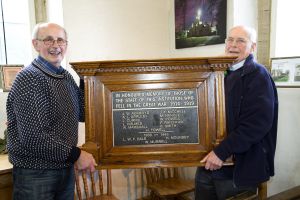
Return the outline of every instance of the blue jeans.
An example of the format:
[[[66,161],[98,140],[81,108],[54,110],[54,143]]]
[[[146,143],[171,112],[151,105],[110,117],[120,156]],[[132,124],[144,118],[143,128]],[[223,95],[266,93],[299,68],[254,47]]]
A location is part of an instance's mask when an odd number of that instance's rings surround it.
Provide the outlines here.
[[[236,195],[243,192],[248,191],[256,193],[257,189],[257,186],[241,187],[236,187],[234,184],[232,179],[217,179],[212,176],[212,171],[208,170],[207,169],[206,171],[204,167],[198,167],[196,172],[195,181],[195,200],[224,200],[229,197]]]
[[[67,168],[55,170],[42,170],[28,169],[13,167],[13,199],[16,200],[74,200],[74,189],[75,185],[74,166]]]

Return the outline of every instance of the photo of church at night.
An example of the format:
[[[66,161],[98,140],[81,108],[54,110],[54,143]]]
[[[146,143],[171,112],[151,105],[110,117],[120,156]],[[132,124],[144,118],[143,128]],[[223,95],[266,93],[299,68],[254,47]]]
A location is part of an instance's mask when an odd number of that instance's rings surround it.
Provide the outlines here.
[[[176,49],[192,47],[210,45],[224,43],[226,36],[226,14],[227,4],[226,0],[217,0],[213,1],[205,0],[175,0],[175,29],[176,45]]]

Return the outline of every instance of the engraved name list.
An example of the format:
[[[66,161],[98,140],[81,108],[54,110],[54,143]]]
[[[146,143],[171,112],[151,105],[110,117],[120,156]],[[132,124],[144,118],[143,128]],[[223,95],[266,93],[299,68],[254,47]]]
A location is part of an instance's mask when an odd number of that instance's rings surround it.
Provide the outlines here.
[[[198,98],[196,89],[173,89],[171,90],[157,90],[135,91],[124,91],[112,92],[112,98],[113,128],[114,146],[130,145],[140,145],[163,144],[193,144],[199,142],[198,129]]]

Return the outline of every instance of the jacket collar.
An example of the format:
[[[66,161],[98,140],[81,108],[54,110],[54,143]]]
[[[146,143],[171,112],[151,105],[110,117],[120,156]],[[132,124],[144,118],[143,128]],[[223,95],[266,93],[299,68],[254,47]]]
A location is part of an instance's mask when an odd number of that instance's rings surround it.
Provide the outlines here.
[[[51,71],[41,62],[37,59],[34,59],[32,63],[33,65],[34,66],[46,74],[53,77],[62,79],[63,77],[64,79],[64,74],[65,70],[63,70],[61,74],[57,74],[52,71]]]
[[[35,59],[40,63],[46,68],[53,73],[60,74],[62,73],[64,69],[61,66],[57,67],[52,64],[45,59],[41,56],[40,55]]]
[[[229,71],[235,71],[242,67],[243,67],[243,66],[245,62],[245,60],[243,60],[239,62],[234,64],[233,65],[229,67]]]
[[[257,66],[254,64],[255,60],[254,62],[254,58],[253,54],[250,54],[246,59],[242,68],[242,72],[241,74],[242,78],[243,76],[248,74],[256,70]]]
[[[227,85],[227,93],[229,94],[236,84],[237,81],[241,80],[242,77],[252,72],[257,68],[255,64],[254,63],[254,58],[252,54],[250,54],[245,60],[244,65],[240,68],[235,71],[229,71],[229,75],[231,73],[239,73],[239,75],[234,77],[233,81],[232,79],[230,85]],[[225,79],[229,78],[230,77],[225,77]]]

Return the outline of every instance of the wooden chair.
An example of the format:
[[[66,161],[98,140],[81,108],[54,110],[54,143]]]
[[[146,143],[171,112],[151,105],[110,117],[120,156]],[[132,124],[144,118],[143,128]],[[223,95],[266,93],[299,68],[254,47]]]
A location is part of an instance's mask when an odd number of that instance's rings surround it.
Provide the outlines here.
[[[76,190],[75,197],[76,197],[80,200],[84,199],[89,200],[118,200],[112,193],[112,188],[111,171],[110,169],[102,170],[97,170],[93,173],[83,171],[79,171],[75,169],[75,180]],[[106,174],[107,178],[106,179],[106,191],[104,194],[103,178],[102,180],[103,174]],[[85,194],[85,198],[83,198],[81,186],[83,186],[83,190]],[[99,193],[101,193],[97,195],[97,185],[98,185]],[[96,180],[96,176],[98,176],[98,180]],[[96,184],[97,181],[99,184]]]
[[[147,183],[147,187],[150,191],[150,199],[154,200],[169,199],[188,199],[183,195],[189,193],[194,191],[195,187],[195,185],[194,180],[190,180],[184,179],[179,176],[179,169],[177,168],[145,168],[144,171],[146,175]]]
[[[257,193],[247,192],[242,193],[232,197],[225,199],[228,200],[266,200],[267,198],[267,182],[262,182],[264,183],[259,184],[258,188]]]
[[[255,193],[250,192],[246,191],[248,192],[244,192],[234,196],[226,199],[227,200],[259,200],[258,195]]]

